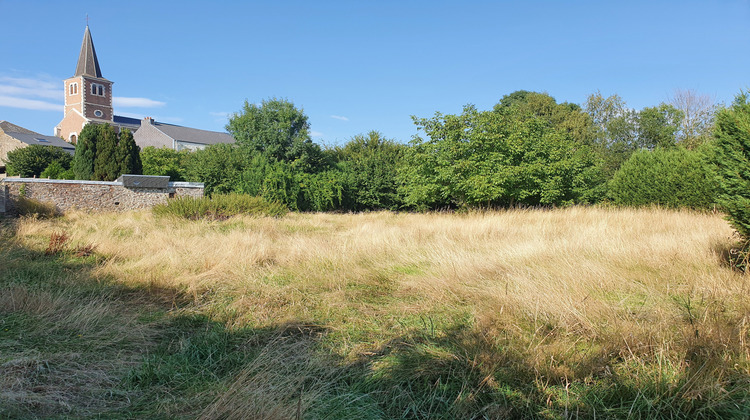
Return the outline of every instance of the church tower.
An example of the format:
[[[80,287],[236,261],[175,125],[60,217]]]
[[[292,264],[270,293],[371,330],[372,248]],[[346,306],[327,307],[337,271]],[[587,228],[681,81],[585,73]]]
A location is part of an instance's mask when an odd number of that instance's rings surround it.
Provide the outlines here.
[[[114,120],[112,100],[112,82],[103,78],[88,25],[85,30],[83,41],[74,76],[64,80],[64,93],[65,97],[64,116],[62,120],[55,128],[55,135],[75,144],[81,129],[89,122],[98,123],[108,123],[113,124]]]

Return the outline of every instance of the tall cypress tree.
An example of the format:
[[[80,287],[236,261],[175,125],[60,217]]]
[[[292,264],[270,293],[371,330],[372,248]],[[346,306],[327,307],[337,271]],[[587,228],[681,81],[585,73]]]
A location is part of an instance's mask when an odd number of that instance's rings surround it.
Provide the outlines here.
[[[94,179],[94,162],[95,160],[99,135],[99,130],[97,125],[89,123],[81,130],[79,135],[72,164],[72,168],[74,173],[75,179],[84,180],[90,180]]]
[[[140,149],[135,143],[132,132],[127,129],[122,129],[117,147],[117,160],[120,165],[120,174],[142,174],[142,165],[140,157]]]
[[[117,158],[117,135],[113,127],[108,124],[98,125],[99,135],[99,139],[97,146],[94,162],[94,179],[102,181],[114,181],[120,174],[120,165]]]
[[[721,193],[719,201],[728,215],[728,219],[735,229],[742,235],[745,240],[750,240],[750,93],[743,92],[736,97],[731,107],[720,111],[717,115],[715,131],[716,141],[716,152],[715,161],[720,181],[720,187]]]

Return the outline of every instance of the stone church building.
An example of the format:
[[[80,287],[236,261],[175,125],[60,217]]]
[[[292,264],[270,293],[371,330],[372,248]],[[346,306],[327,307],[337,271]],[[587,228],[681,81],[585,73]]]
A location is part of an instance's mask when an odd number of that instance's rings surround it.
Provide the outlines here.
[[[108,124],[114,126],[117,131],[126,128],[132,131],[136,142],[141,148],[148,146],[163,147],[179,150],[185,149],[194,150],[202,149],[209,145],[220,143],[234,143],[234,139],[226,133],[203,130],[157,122],[150,118],[138,119],[115,115],[113,105],[113,82],[103,77],[92,39],[90,29],[86,25],[83,41],[74,75],[64,81],[64,115],[62,120],[54,129],[54,135],[75,144],[81,130],[87,123]]]

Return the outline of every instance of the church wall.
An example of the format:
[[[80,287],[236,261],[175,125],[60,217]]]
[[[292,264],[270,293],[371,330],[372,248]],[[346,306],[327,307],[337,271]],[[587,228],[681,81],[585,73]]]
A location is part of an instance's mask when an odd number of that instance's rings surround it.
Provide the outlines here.
[[[81,115],[74,111],[70,111],[60,123],[58,126],[59,130],[59,136],[63,138],[66,141],[70,142],[70,135],[75,134],[77,138],[87,121]]]
[[[74,209],[101,212],[121,212],[136,209],[150,208],[157,204],[166,203],[168,198],[183,196],[203,197],[204,187],[202,183],[170,182],[167,188],[125,188],[121,182],[55,180],[24,178],[5,178],[0,183],[0,195],[5,190],[5,212],[12,214],[16,213],[14,203],[19,199],[22,189],[26,197],[43,202],[53,203],[58,210],[62,212]]]

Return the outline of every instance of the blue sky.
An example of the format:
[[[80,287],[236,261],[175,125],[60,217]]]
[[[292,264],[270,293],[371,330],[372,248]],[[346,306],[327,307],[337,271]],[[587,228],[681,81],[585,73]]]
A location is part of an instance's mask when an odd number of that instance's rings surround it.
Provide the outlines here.
[[[290,99],[308,115],[315,142],[328,145],[342,144],[354,135],[375,130],[404,143],[417,133],[410,116],[431,117],[435,112],[456,113],[469,103],[488,110],[504,95],[520,89],[547,92],[561,102],[582,103],[593,92],[620,95],[630,107],[638,109],[668,100],[676,89],[687,89],[713,96],[717,102],[730,102],[740,90],[750,88],[750,0],[718,1],[437,1],[219,1],[64,1],[0,0],[0,118],[47,135],[62,118],[62,80],[73,75],[88,15],[91,31],[104,78],[114,81],[115,114],[137,117],[153,116],[156,120],[209,130],[223,131],[229,114],[240,110],[245,100],[255,104],[272,97]]]

